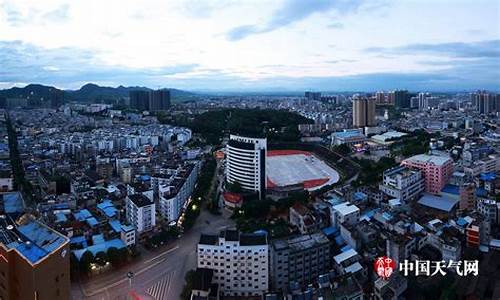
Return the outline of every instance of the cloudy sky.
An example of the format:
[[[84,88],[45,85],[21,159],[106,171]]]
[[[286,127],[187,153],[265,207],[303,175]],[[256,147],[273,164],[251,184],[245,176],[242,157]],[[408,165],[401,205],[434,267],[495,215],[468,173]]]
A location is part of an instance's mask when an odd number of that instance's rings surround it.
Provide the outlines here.
[[[0,0],[0,88],[38,83],[73,89],[89,82],[112,86],[123,85],[138,85],[152,87],[170,87],[192,90],[258,91],[263,90],[280,90],[295,91],[307,89],[322,91],[365,90],[404,88],[412,90],[432,90],[500,89],[500,0],[397,0],[292,0],[274,1],[254,0],[186,1],[164,0]]]

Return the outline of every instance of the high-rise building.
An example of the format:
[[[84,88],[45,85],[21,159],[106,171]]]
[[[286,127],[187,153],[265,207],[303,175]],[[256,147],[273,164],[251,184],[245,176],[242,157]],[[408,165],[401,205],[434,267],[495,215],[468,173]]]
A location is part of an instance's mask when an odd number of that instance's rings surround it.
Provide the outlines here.
[[[165,110],[169,108],[171,103],[170,91],[168,90],[157,90],[155,91],[151,91],[149,95],[149,105],[148,110],[153,111]]]
[[[22,216],[18,221],[12,222],[10,218],[3,215],[0,219],[0,299],[38,299],[45,300],[70,299],[70,258],[69,239],[63,235],[26,215]]]
[[[381,105],[387,104],[387,100],[384,92],[383,91],[379,91],[375,93],[376,104]]]
[[[474,100],[473,102],[476,109],[480,114],[488,114],[500,110],[497,106],[497,95],[490,93],[485,92],[487,91],[480,91],[474,94]]]
[[[133,91],[129,92],[130,103],[130,107],[134,109],[141,110],[148,110],[149,108],[149,91],[137,90]]]
[[[128,222],[134,226],[138,233],[140,233],[152,230],[156,224],[155,211],[155,203],[148,198],[142,194],[133,194],[127,196],[126,201],[126,218]]]
[[[217,235],[210,235],[202,234],[199,242],[197,246],[197,262],[198,268],[204,268],[214,270],[212,281],[219,285],[219,291],[225,296],[261,296],[268,291],[269,265],[269,248],[267,235],[264,233],[243,234],[235,230],[226,230]]]
[[[418,94],[418,109],[420,110],[424,110],[428,108],[429,107],[429,103],[428,98],[431,96],[427,93],[424,93],[422,92]]]
[[[448,182],[451,177],[453,170],[453,163],[451,158],[446,156],[420,154],[411,157],[402,161],[402,165],[410,168],[414,168],[419,170],[423,173],[425,185],[425,191],[429,193],[439,194],[443,188]]]
[[[398,90],[390,92],[390,97],[389,97],[396,107],[401,108],[410,108],[410,100],[411,98],[407,90]]]
[[[366,126],[370,127],[375,125],[375,100],[364,97],[358,96],[354,96],[353,101],[353,126],[356,127],[366,127]]]
[[[313,100],[320,101],[321,99],[321,93],[319,92],[312,92],[309,91],[305,92],[305,98],[308,100]]]
[[[230,139],[226,147],[226,166],[225,173],[227,183],[239,183],[243,189],[257,192],[261,200],[265,195],[266,183],[265,162],[267,147],[267,142],[266,138],[253,138],[234,135],[230,135]]]

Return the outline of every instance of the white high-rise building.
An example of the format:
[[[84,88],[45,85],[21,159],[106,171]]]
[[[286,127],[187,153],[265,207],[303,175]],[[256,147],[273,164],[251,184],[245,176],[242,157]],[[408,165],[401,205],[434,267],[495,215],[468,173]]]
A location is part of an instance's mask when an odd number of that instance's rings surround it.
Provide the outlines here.
[[[155,203],[142,194],[135,194],[127,196],[126,201],[126,218],[128,222],[134,226],[138,233],[152,230],[156,224],[155,211]]]
[[[202,234],[197,249],[197,254],[198,268],[206,268],[214,270],[213,282],[218,284],[221,292],[225,296],[260,296],[268,291],[269,271],[269,246],[266,234],[244,234],[234,230],[226,230],[217,235],[208,235]]]
[[[196,163],[188,164],[175,170],[170,170],[173,174],[157,174],[152,177],[152,184],[156,194],[158,194],[159,201],[159,211],[163,218],[169,222],[177,221],[182,211],[188,203],[188,200],[194,189],[198,175],[199,169],[199,162],[194,162]]]
[[[267,142],[266,138],[253,138],[234,135],[230,135],[230,139],[226,147],[226,166],[225,173],[227,182],[232,183],[238,182],[243,189],[258,192],[260,198],[264,197],[265,193],[266,185],[265,161],[267,149]]]

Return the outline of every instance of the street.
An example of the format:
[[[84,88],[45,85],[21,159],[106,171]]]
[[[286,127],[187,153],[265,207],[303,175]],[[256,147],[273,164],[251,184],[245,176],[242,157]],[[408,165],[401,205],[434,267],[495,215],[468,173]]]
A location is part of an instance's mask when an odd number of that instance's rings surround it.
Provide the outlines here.
[[[202,210],[193,228],[180,238],[161,251],[145,254],[137,261],[132,263],[128,268],[99,275],[86,282],[72,284],[72,299],[93,299],[97,300],[132,299],[127,297],[134,294],[143,299],[164,299],[173,300],[178,299],[184,285],[185,274],[190,270],[196,268],[196,247],[201,233],[216,233],[224,228],[234,226],[233,222],[230,218],[230,212],[224,211],[222,215],[212,215],[207,210]],[[134,276],[130,282],[127,276],[128,271],[134,272]]]

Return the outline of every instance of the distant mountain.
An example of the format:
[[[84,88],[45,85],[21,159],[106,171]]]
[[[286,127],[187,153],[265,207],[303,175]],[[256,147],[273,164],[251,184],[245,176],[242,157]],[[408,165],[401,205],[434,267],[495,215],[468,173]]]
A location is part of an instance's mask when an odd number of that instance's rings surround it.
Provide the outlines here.
[[[113,87],[104,87],[89,82],[77,90],[64,90],[65,98],[66,100],[88,102],[106,100],[115,100],[129,96],[129,92],[135,90],[152,90],[146,87],[127,87],[119,86],[115,88]],[[58,88],[36,84],[31,84],[21,88],[15,87],[10,89],[0,90],[0,97],[13,98],[17,98],[44,99],[48,99],[50,94]],[[181,90],[168,88],[174,101],[188,99],[196,96],[196,94]]]
[[[149,90],[148,88],[142,87],[126,87],[120,86],[116,88],[110,87],[104,87],[91,83],[89,83],[81,87],[79,90],[70,91],[72,90],[66,91],[67,98],[71,100],[84,101],[88,101],[106,99],[118,99],[128,97],[129,91],[136,90]]]
[[[55,91],[61,91],[54,87],[37,84],[30,84],[22,88],[15,87],[8,89],[0,90],[0,97],[11,98],[24,98],[36,100],[49,99],[51,94]]]

